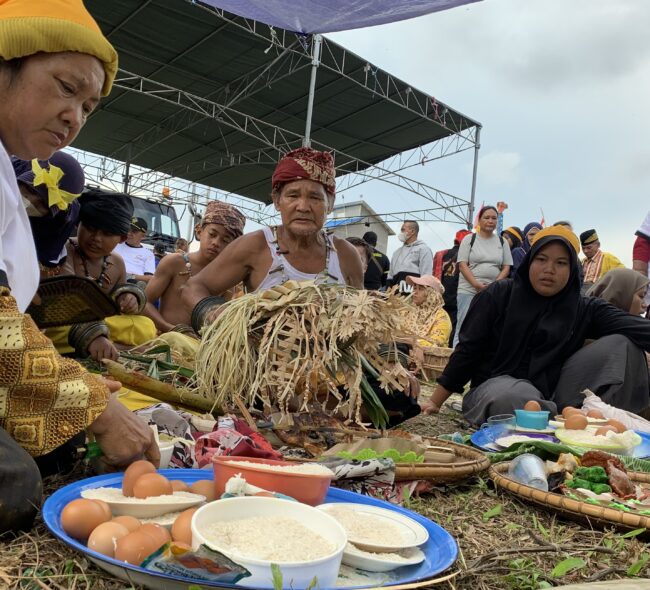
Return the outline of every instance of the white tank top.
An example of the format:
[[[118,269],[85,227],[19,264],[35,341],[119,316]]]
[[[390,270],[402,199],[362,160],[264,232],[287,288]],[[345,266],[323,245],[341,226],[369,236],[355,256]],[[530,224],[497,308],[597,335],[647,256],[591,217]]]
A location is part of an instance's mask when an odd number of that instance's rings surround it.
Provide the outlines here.
[[[326,261],[325,268],[317,274],[304,273],[294,268],[286,259],[280,251],[277,236],[277,227],[263,227],[264,235],[272,257],[272,262],[267,274],[255,291],[258,291],[271,288],[291,280],[302,281],[313,280],[320,284],[338,284],[345,285],[345,281],[340,267],[338,255],[333,242],[333,238],[322,232],[326,246]]]

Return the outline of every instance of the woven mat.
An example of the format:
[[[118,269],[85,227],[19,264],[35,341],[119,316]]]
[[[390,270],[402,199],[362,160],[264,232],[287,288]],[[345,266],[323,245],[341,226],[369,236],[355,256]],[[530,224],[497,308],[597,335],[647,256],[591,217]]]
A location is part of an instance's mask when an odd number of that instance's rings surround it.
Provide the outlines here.
[[[95,281],[84,277],[70,276],[60,276],[41,280],[37,294],[40,299],[40,305],[30,305],[27,311],[40,329],[102,320],[107,317],[120,313],[119,306],[99,288]]]

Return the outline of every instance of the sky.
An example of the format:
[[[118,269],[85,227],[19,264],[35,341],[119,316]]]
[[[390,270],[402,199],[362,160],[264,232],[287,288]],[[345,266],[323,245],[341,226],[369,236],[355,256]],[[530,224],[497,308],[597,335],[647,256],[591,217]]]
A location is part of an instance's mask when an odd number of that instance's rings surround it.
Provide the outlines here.
[[[506,201],[505,226],[540,221],[542,208],[547,224],[562,219],[571,220],[577,233],[594,227],[599,233],[603,250],[612,252],[630,267],[634,234],[650,208],[649,188],[650,180],[650,45],[647,41],[647,25],[650,21],[650,0],[485,0],[477,3],[403,22],[327,35],[350,50],[441,101],[482,123],[476,204]],[[470,195],[472,154],[468,152],[414,170],[408,174],[435,187],[466,198]],[[366,199],[377,212],[404,211],[407,207],[420,208],[427,202],[385,183],[372,182],[338,195],[337,201]],[[450,246],[458,226],[439,222],[425,222],[420,235],[434,251]],[[389,239],[389,254],[400,245],[395,238]]]

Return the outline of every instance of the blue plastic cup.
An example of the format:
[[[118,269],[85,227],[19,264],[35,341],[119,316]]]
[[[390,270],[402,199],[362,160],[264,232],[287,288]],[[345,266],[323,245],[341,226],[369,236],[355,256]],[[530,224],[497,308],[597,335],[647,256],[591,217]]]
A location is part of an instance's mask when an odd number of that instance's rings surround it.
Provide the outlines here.
[[[515,431],[516,419],[513,414],[502,414],[489,417],[486,422],[481,427],[481,429],[486,429],[486,437],[492,442],[496,442],[498,439],[511,434]]]

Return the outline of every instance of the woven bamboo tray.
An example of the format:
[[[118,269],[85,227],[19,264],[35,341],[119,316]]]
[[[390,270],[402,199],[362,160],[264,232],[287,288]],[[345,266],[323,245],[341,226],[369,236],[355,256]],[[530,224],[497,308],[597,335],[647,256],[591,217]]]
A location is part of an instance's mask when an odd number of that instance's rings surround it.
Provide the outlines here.
[[[502,488],[522,499],[527,500],[544,508],[563,515],[572,520],[602,527],[610,525],[632,530],[642,528],[650,529],[650,517],[636,514],[575,500],[556,493],[546,492],[527,486],[507,477],[507,473],[510,462],[503,462],[490,466],[489,475],[497,487]],[[638,483],[650,483],[650,473],[628,472],[630,479]]]
[[[40,329],[102,320],[107,317],[120,313],[119,306],[108,296],[102,291],[95,281],[84,277],[68,276],[60,276],[41,280],[37,294],[41,300],[39,305],[30,305],[27,311]]]
[[[423,348],[424,359],[422,368],[429,379],[438,377],[444,370],[454,349],[441,347],[432,346],[430,347]]]
[[[396,473],[395,477],[397,481],[413,480],[420,479],[430,481],[437,484],[454,483],[463,480],[487,470],[490,465],[490,460],[483,452],[467,446],[431,437],[422,437],[432,445],[451,448],[458,459],[452,463],[396,463]]]

